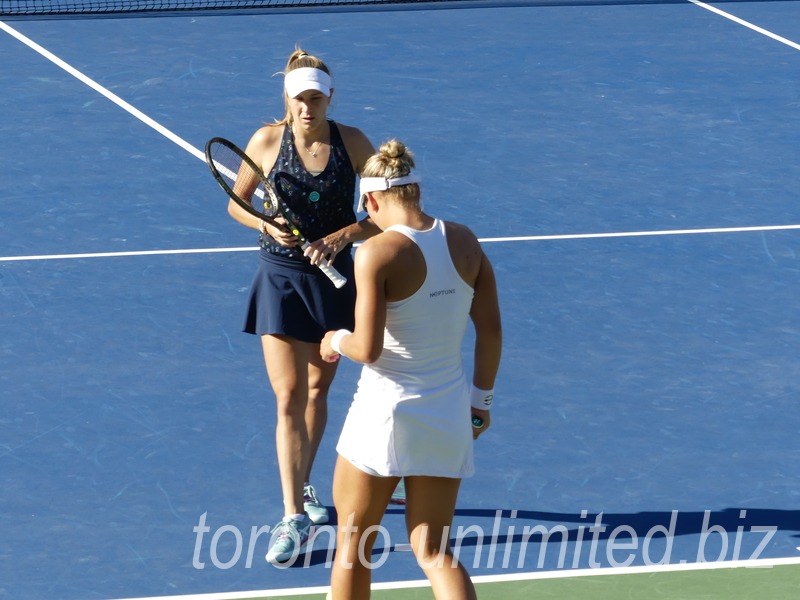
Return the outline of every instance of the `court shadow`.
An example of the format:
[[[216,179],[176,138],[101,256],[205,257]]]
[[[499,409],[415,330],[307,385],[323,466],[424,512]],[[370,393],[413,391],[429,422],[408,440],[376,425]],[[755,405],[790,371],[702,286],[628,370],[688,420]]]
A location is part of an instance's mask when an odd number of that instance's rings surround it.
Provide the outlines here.
[[[607,540],[618,527],[630,528],[639,538],[643,538],[655,528],[669,531],[672,536],[699,535],[713,527],[718,526],[733,534],[741,525],[746,532],[752,527],[774,527],[776,531],[792,531],[797,532],[793,537],[800,537],[800,511],[750,508],[728,508],[721,511],[662,511],[631,513],[588,513],[584,516],[579,513],[558,513],[529,511],[458,509],[455,516],[492,521],[499,517],[504,520],[500,535],[505,543],[505,532],[512,523],[517,531],[522,531],[525,526],[532,527],[546,523],[558,523],[567,529],[568,541],[577,541],[580,526],[584,526],[584,540],[588,535],[588,528],[595,526],[600,515],[599,525],[605,529],[598,533],[598,540]],[[462,540],[461,546],[475,545],[477,538]],[[514,541],[522,541],[522,534],[514,537]],[[570,529],[569,524],[576,525]],[[516,514],[511,520],[512,513]]]
[[[718,526],[730,534],[735,534],[740,526],[749,531],[753,527],[795,532],[792,537],[800,538],[800,510],[787,510],[748,508],[728,508],[721,511],[662,511],[631,513],[562,513],[501,509],[456,509],[456,522],[450,544],[463,548],[488,547],[509,542],[509,526],[515,526],[510,542],[517,543],[540,540],[542,535],[552,535],[558,541],[577,542],[580,535],[585,542],[595,535],[588,530],[595,526],[600,515],[599,525],[605,530],[597,532],[597,540],[608,540],[616,529],[623,527],[625,532],[616,541],[624,541],[632,530],[638,538],[666,536],[667,532],[674,537],[700,534]],[[302,557],[293,568],[323,564],[329,560],[330,548],[312,549],[311,555]],[[396,547],[373,547],[372,556],[397,551]],[[464,534],[470,527],[479,529],[483,535],[458,535],[459,526]],[[389,507],[385,514],[404,514],[404,509],[399,507]],[[330,506],[331,526],[336,527],[336,511]],[[493,538],[494,523],[498,523],[497,537]],[[538,526],[535,535],[529,532]]]

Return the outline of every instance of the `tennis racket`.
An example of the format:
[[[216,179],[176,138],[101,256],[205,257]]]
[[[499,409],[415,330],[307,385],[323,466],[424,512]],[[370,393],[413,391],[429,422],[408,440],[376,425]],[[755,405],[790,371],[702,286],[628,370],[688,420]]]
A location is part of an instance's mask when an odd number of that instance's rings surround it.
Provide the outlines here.
[[[296,220],[286,202],[280,199],[273,186],[253,161],[241,150],[231,142],[219,137],[215,137],[208,141],[205,148],[206,161],[214,177],[229,197],[250,214],[278,228],[291,233],[297,238],[300,246],[304,251],[310,244],[297,227]],[[330,264],[324,262],[316,266],[332,281],[336,288],[344,286],[347,280]],[[275,220],[280,214],[287,223],[281,224]],[[290,192],[288,187],[281,192],[285,199]],[[276,182],[279,176],[284,174],[277,174]]]

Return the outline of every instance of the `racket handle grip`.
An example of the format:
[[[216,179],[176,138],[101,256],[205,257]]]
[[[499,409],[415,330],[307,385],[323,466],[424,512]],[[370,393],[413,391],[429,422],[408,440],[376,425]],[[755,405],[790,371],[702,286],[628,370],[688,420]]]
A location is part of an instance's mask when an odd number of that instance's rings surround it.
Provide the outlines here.
[[[326,264],[318,265],[320,269],[333,283],[337,289],[342,287],[347,283],[347,279],[340,274],[334,267]]]
[[[340,274],[337,270],[326,261],[325,261],[317,265],[320,269],[333,283],[337,289],[343,287],[348,280]],[[305,251],[310,245],[307,241],[300,246]]]

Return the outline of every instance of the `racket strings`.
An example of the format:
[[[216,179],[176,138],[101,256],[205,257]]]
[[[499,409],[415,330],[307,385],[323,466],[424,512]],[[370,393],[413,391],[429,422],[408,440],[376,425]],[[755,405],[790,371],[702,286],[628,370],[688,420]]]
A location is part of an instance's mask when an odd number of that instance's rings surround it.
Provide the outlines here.
[[[286,173],[280,172],[274,176],[274,186],[280,199],[283,211],[288,220],[293,222],[296,226],[302,229],[303,221],[298,214],[298,210],[302,212],[301,200],[307,195],[302,188],[309,187],[302,184],[292,176]]]
[[[256,210],[268,216],[274,216],[276,211],[275,202],[267,192],[264,183],[252,166],[233,150],[224,144],[214,143],[211,149],[212,160],[217,171],[233,194],[250,205]]]

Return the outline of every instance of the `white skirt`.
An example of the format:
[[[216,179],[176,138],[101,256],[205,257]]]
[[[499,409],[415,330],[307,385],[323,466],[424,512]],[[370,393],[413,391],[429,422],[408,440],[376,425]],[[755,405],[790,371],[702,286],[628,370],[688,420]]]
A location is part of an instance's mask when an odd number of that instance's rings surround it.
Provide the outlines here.
[[[471,413],[466,379],[462,378],[448,385],[410,395],[403,387],[365,366],[336,448],[339,454],[367,472],[376,473],[380,476],[430,476],[454,478],[472,477],[474,470]]]

